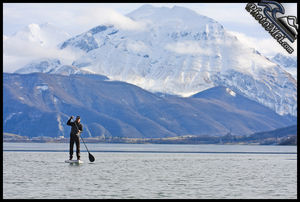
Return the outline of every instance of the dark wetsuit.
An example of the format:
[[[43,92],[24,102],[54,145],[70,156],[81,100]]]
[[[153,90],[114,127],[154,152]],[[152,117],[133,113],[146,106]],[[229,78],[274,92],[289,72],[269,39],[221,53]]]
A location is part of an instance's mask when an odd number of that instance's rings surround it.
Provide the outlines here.
[[[71,118],[70,118],[67,123],[67,125],[71,126],[70,139],[70,151],[69,149],[70,155],[70,159],[72,159],[73,155],[73,151],[74,141],[76,145],[76,153],[77,159],[80,159],[80,134],[78,130],[78,128],[81,132],[83,129],[82,124],[75,122],[77,121],[71,122]]]

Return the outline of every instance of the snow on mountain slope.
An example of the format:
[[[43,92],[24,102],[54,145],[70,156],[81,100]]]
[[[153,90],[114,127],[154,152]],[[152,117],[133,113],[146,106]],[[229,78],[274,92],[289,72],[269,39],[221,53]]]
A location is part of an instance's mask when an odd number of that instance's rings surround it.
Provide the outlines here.
[[[147,29],[135,31],[118,29],[114,26],[99,26],[70,39],[60,44],[60,49],[71,48],[78,50],[84,50],[86,54],[74,61],[73,65],[81,67],[106,76],[113,80],[119,80],[131,83],[153,92],[160,92],[188,96],[215,86],[225,86],[247,97],[273,109],[280,114],[290,114],[296,116],[297,112],[297,87],[296,80],[277,64],[269,60],[254,49],[245,46],[234,36],[226,31],[222,25],[210,18],[198,14],[188,9],[176,6],[172,8],[158,7],[146,5],[128,14],[131,19],[146,24]]]
[[[290,56],[286,56],[282,54],[278,53],[270,60],[276,63],[282,67],[288,72],[297,80],[297,58],[295,57]]]
[[[36,72],[47,73],[53,69],[58,68],[61,64],[59,60],[57,59],[50,59],[44,58],[46,59],[41,59],[33,61],[30,63],[21,68],[14,72],[16,73],[23,74],[32,73]]]
[[[282,54],[279,53],[275,55],[272,59],[272,61],[276,62],[284,67],[289,68],[297,68],[297,58],[295,57],[290,56],[286,56]]]
[[[56,59],[44,58],[36,60],[35,60],[14,72],[17,73],[22,74],[35,73],[37,72],[42,73],[59,74],[63,75],[80,74],[94,74],[94,72],[87,70],[81,69],[77,67],[70,65],[66,65],[62,64],[60,60]]]

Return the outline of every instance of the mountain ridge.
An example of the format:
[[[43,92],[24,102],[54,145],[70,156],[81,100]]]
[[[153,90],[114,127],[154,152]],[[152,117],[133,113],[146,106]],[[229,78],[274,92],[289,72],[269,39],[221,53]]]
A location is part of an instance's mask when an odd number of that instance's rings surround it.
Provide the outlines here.
[[[261,105],[246,98],[240,103],[244,108],[235,106],[231,100],[221,98],[228,95],[235,99],[238,95],[234,97],[226,91],[222,91],[222,87],[218,87],[221,100],[206,96],[185,98],[170,96],[159,96],[134,85],[118,81],[111,81],[102,76],[94,75],[73,75],[69,76],[43,73],[21,74],[13,74],[3,73],[3,131],[30,137],[37,136],[50,136],[55,137],[68,136],[69,129],[65,124],[70,115],[80,115],[84,124],[84,132],[83,137],[93,137],[97,136],[110,137],[142,137],[149,138],[183,136],[188,134],[199,135],[224,135],[230,130],[237,135],[246,135],[258,131],[267,130],[294,124],[297,120],[292,117],[281,116]]]

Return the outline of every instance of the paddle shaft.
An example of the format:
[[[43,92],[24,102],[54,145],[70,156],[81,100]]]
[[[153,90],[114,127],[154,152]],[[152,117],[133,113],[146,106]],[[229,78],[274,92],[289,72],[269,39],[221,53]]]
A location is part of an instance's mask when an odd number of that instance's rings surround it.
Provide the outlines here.
[[[90,153],[82,137],[80,135],[80,137],[84,144],[89,154],[90,154]]]

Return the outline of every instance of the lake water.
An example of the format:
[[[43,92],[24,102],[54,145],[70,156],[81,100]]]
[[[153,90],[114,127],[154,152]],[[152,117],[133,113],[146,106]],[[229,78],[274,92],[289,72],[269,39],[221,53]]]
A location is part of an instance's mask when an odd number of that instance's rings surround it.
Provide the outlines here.
[[[64,162],[68,157],[68,144],[60,143],[3,143],[3,199],[10,199],[129,199],[133,198],[142,199],[267,199],[297,199],[297,146],[220,145],[180,145],[150,144],[86,144],[89,150],[96,160],[91,164],[88,159],[88,155],[83,144],[81,144],[83,165],[70,165]]]

